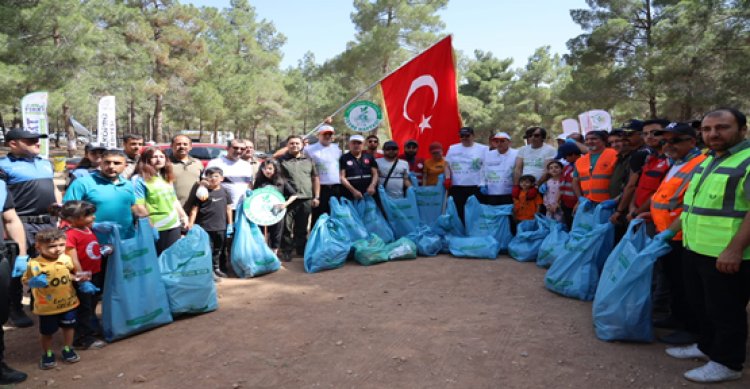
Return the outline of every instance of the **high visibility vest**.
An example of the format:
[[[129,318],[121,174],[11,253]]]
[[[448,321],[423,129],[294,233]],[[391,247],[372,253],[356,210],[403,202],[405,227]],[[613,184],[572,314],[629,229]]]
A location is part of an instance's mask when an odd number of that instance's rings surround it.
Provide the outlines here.
[[[634,196],[634,203],[636,207],[639,207],[647,201],[655,192],[671,167],[669,161],[665,156],[653,155],[649,155],[646,160],[643,167]]]
[[[576,167],[583,196],[594,202],[601,202],[610,199],[609,190],[609,186],[617,159],[617,152],[613,149],[606,147],[598,158],[592,172],[590,164],[590,153],[580,158],[576,162]]]
[[[562,182],[560,186],[561,201],[563,205],[569,208],[573,208],[578,200],[574,193],[572,184],[573,176],[573,171],[575,170],[575,166],[572,164],[566,166],[563,170],[562,177]]]
[[[664,231],[671,225],[674,220],[678,218],[682,212],[682,207],[684,195],[695,168],[706,159],[705,155],[701,154],[692,158],[679,169],[671,178],[663,181],[654,194],[651,199],[650,212],[654,223],[658,232]],[[682,234],[680,231],[674,238],[674,240],[682,240]]]
[[[743,188],[746,176],[750,173],[750,146],[728,157],[710,170],[708,169],[715,157],[709,156],[701,165],[696,168],[684,197],[683,213],[681,214],[683,237],[683,245],[694,252],[711,257],[717,257],[729,244],[731,240],[738,232],[743,219],[750,208],[750,203],[746,200]],[[750,261],[750,246],[743,251],[742,258]]]

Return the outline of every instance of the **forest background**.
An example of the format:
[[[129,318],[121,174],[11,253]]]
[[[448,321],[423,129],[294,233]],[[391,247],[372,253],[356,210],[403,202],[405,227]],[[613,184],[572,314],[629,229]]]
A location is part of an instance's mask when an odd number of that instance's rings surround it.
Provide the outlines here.
[[[231,131],[235,136],[255,140],[257,150],[273,150],[286,135],[308,133],[321,120],[359,92],[449,33],[439,15],[449,0],[353,0],[351,19],[356,31],[343,52],[320,64],[309,51],[294,67],[281,68],[285,35],[269,21],[259,18],[249,0],[231,0],[229,8],[199,7],[173,0],[0,0],[0,85],[0,121],[3,131],[20,123],[20,100],[25,94],[43,89],[50,93],[48,112],[51,130],[74,138],[70,117],[95,130],[98,98],[107,95],[116,95],[118,133],[136,132],[162,143],[181,130],[197,130],[203,139],[215,131]],[[475,127],[481,140],[498,129],[517,135],[530,125],[542,125],[555,134],[561,133],[561,120],[594,108],[610,111],[616,124],[630,118],[666,117],[672,120],[693,120],[712,107],[730,105],[747,112],[750,102],[750,0],[587,0],[588,9],[570,9],[570,16],[584,33],[567,40],[569,54],[559,55],[546,46],[531,49],[527,63],[515,68],[511,58],[500,58],[488,51],[456,52],[460,112],[465,125]],[[362,98],[381,102],[377,87]],[[333,124],[347,134],[340,115]]]

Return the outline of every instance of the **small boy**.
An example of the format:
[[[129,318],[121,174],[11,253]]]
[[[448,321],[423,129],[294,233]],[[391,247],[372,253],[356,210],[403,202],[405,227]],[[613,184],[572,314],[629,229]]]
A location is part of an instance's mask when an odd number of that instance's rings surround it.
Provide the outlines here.
[[[190,225],[199,224],[208,234],[211,242],[214,273],[217,277],[225,278],[227,269],[225,250],[226,238],[232,235],[233,231],[232,216],[232,197],[228,190],[221,185],[224,179],[222,170],[218,167],[209,167],[204,172],[204,179],[207,183],[208,197],[202,201],[197,198],[196,193],[201,184],[195,184],[186,202],[191,205],[189,220]]]
[[[514,217],[516,221],[533,220],[535,215],[538,211],[541,204],[543,204],[543,199],[534,186],[536,179],[533,175],[525,175],[519,178],[519,186],[514,188],[512,193],[514,204]]]
[[[39,365],[41,369],[53,369],[56,365],[55,356],[52,350],[52,336],[60,327],[63,335],[64,345],[62,352],[63,360],[69,363],[79,362],[80,358],[72,346],[76,321],[76,308],[79,304],[73,284],[73,278],[71,274],[75,267],[70,257],[64,254],[66,243],[66,236],[64,232],[56,228],[48,228],[39,231],[36,236],[35,248],[41,256],[28,261],[27,269],[22,278],[23,283],[31,288],[34,300],[33,312],[39,316],[39,327],[43,352]]]

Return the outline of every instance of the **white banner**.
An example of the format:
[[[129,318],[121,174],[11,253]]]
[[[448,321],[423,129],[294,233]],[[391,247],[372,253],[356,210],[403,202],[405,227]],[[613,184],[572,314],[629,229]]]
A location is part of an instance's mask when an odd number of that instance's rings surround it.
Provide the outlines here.
[[[600,110],[592,110],[579,115],[579,120],[583,135],[591,131],[605,131],[610,132],[612,129],[611,115],[606,111]]]
[[[573,133],[580,133],[580,130],[578,122],[574,119],[569,118],[563,120],[562,123],[563,135],[567,136]]]
[[[21,102],[23,126],[25,130],[40,134],[49,134],[48,127],[47,112],[48,92],[34,92],[23,97]],[[43,158],[49,158],[49,143],[48,139],[40,139],[40,156]]]
[[[105,96],[100,99],[98,106],[97,135],[97,141],[98,145],[110,148],[116,148],[117,144],[116,113],[115,96]]]

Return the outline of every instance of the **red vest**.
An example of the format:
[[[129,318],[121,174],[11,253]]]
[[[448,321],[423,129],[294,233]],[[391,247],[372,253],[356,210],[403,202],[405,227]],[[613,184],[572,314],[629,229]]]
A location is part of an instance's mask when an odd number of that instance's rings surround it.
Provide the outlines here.
[[[644,164],[641,175],[639,179],[637,187],[635,191],[634,203],[636,207],[639,207],[647,201],[656,191],[669,170],[670,168],[670,163],[666,156],[649,155]]]
[[[572,185],[573,177],[573,173],[575,169],[574,164],[569,164],[563,169],[562,176],[562,182],[560,187],[561,195],[561,201],[563,205],[569,208],[573,208],[578,200],[574,193]]]

